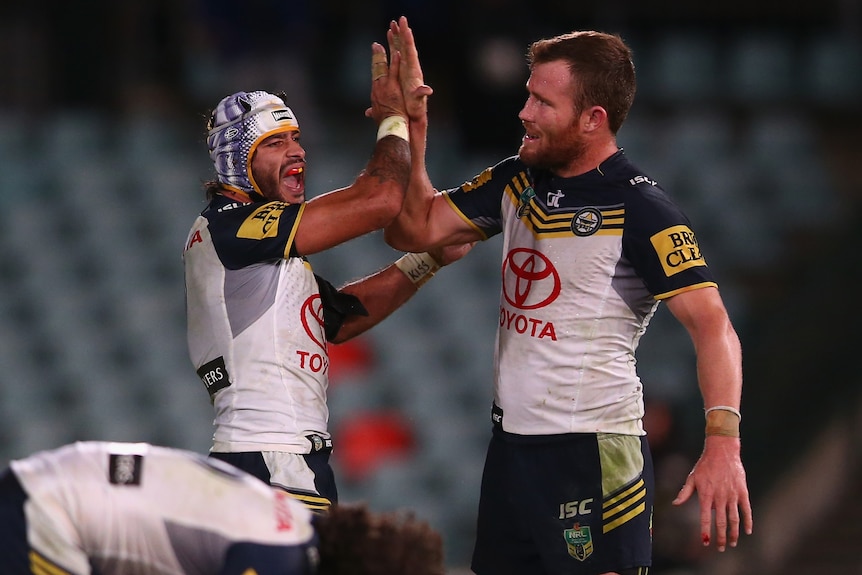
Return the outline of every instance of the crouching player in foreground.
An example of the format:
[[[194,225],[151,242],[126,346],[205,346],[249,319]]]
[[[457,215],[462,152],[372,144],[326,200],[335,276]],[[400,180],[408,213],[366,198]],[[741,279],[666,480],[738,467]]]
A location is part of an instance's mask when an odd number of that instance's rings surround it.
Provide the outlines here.
[[[427,525],[409,516],[371,514],[362,506],[333,506],[326,515],[313,515],[306,507],[288,495],[223,462],[187,451],[138,443],[80,442],[13,461],[0,475],[0,563],[3,575],[336,575],[340,574],[369,575],[400,573],[439,575],[444,574],[442,538]]]

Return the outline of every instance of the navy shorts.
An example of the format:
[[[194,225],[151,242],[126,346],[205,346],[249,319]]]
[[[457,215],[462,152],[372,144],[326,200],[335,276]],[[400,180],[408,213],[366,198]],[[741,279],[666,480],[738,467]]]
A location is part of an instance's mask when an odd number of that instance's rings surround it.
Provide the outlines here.
[[[14,575],[31,573],[29,555],[29,547],[24,507],[27,497],[14,474],[8,467],[0,476],[0,563],[4,574]]]
[[[338,503],[338,496],[334,473],[330,464],[331,448],[323,448],[307,454],[284,454],[285,457],[293,457],[300,458],[304,461],[304,465],[313,477],[313,485],[309,484],[303,487],[299,487],[287,481],[279,481],[273,475],[273,471],[268,467],[262,452],[239,452],[235,453],[215,452],[210,452],[209,456],[230,464],[256,477],[265,483],[273,485],[283,489],[301,501],[314,512],[326,511],[332,504]]]
[[[645,575],[651,563],[651,535],[654,489],[652,464],[646,437],[603,434],[575,434],[532,436],[514,435],[495,427],[488,450],[483,474],[472,568],[477,575],[594,575],[612,571]]]

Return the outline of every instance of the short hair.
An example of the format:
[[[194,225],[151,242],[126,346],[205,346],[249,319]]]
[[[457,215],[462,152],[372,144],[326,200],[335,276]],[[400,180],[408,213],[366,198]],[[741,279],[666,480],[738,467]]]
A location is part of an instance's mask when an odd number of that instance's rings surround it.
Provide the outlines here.
[[[564,60],[578,86],[573,97],[576,109],[581,110],[594,105],[602,106],[607,111],[610,131],[614,134],[620,129],[632,105],[636,89],[636,79],[631,50],[620,36],[596,31],[576,31],[533,42],[528,50],[528,63],[531,70],[538,64]]]
[[[388,575],[399,574],[422,575],[445,575],[442,536],[426,522],[418,520],[413,513],[404,511],[372,515],[364,505],[335,504],[326,513],[315,517],[315,523],[319,538],[319,548],[320,562],[317,575]]]

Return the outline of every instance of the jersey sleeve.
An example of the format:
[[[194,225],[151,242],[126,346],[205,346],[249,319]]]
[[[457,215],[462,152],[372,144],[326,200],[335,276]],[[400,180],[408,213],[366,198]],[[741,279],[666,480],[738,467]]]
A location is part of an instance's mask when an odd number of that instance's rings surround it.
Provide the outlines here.
[[[623,251],[654,297],[660,300],[691,289],[717,285],[704,257],[688,218],[672,200],[660,189],[644,183],[639,193],[635,195],[627,210],[623,242]]]
[[[444,192],[450,204],[463,219],[483,234],[484,238],[487,239],[501,232],[503,225],[501,202],[507,188],[515,188],[518,196],[530,186],[526,167],[515,157],[510,157],[493,166],[486,169],[471,180],[458,187]]]
[[[239,269],[257,263],[290,257],[296,232],[305,204],[290,204],[278,201],[261,203],[247,204],[234,203],[212,208],[204,212],[215,249],[224,266],[228,269]]]

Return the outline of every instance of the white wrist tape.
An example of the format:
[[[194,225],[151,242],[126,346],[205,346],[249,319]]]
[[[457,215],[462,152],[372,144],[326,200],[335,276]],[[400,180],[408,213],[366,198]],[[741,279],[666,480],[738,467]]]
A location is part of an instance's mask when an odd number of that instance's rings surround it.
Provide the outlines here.
[[[401,272],[405,274],[418,289],[432,277],[441,267],[434,258],[426,252],[420,253],[408,253],[396,260],[394,264]]]
[[[407,122],[402,116],[388,116],[379,124],[377,135],[377,141],[379,141],[383,138],[390,135],[396,136],[409,142],[409,132]]]

